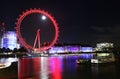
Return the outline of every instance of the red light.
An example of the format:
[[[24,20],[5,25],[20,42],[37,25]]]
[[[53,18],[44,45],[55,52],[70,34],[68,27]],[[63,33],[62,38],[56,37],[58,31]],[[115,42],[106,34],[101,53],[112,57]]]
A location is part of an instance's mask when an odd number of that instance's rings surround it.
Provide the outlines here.
[[[52,47],[55,44],[58,38],[58,33],[60,32],[58,31],[58,26],[55,20],[51,15],[44,11],[39,9],[30,9],[29,11],[27,10],[26,12],[23,12],[23,14],[22,15],[20,15],[20,17],[17,19],[18,20],[16,24],[16,32],[17,32],[17,35],[21,43],[22,43],[23,46],[26,47],[27,49],[35,50],[35,49],[39,51],[44,51]],[[48,46],[41,47],[39,46],[38,48],[35,48],[34,46],[32,46],[26,43],[26,41],[23,39],[23,37],[21,36],[21,33],[20,33],[20,26],[21,26],[21,24],[24,18],[29,15],[33,13],[39,13],[39,14],[42,14],[44,15],[47,17],[51,20],[55,29],[55,36],[52,42]],[[38,35],[37,35],[38,36]],[[38,37],[37,38],[38,38]],[[40,47],[40,48],[39,47]]]

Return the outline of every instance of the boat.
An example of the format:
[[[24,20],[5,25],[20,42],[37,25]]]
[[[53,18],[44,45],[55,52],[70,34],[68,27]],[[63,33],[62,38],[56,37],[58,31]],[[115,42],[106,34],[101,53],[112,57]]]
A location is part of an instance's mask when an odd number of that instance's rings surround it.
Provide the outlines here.
[[[103,64],[106,63],[104,64],[110,63],[114,63],[115,62],[115,58],[113,53],[94,53],[93,56],[92,60],[91,58],[91,63],[94,64]]]
[[[78,64],[90,64],[91,63],[90,60],[86,59],[77,59],[76,62]]]

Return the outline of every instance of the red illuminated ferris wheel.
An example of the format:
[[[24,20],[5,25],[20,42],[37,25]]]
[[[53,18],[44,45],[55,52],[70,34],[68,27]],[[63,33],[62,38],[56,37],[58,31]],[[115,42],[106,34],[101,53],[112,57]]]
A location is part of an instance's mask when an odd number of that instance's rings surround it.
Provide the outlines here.
[[[57,25],[56,21],[49,13],[39,9],[31,9],[29,10],[25,10],[27,11],[22,13],[24,14],[20,15],[20,16],[17,20],[16,26],[16,30],[18,38],[20,41],[22,45],[28,49],[35,51],[35,50],[38,51],[43,51],[48,49],[52,47],[56,42],[58,38],[58,23]]]

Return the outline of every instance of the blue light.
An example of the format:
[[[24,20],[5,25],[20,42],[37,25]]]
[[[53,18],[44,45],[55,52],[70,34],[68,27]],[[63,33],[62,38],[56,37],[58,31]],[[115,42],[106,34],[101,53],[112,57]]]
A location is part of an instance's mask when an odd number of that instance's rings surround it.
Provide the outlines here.
[[[64,47],[52,47],[49,51],[49,53],[64,53]]]
[[[92,52],[93,50],[93,48],[91,47],[80,47],[81,52]]]
[[[5,32],[2,38],[2,42],[1,46],[7,48],[11,49],[12,50],[17,47],[17,37],[15,32],[13,31],[9,31]]]
[[[93,55],[94,54],[80,54],[80,59],[92,59]]]
[[[77,46],[67,46],[66,49],[68,52],[79,52],[79,47]]]

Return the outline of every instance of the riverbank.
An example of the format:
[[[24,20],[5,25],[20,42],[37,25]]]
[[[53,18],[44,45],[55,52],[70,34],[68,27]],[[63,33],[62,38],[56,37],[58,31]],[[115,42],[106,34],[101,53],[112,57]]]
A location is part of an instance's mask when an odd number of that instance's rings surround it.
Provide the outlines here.
[[[5,57],[5,58],[10,57],[21,57],[26,56],[26,53],[20,53],[22,54],[16,53],[18,54],[14,53],[8,54],[10,53],[6,54],[7,53],[3,54],[0,54],[0,58]]]

